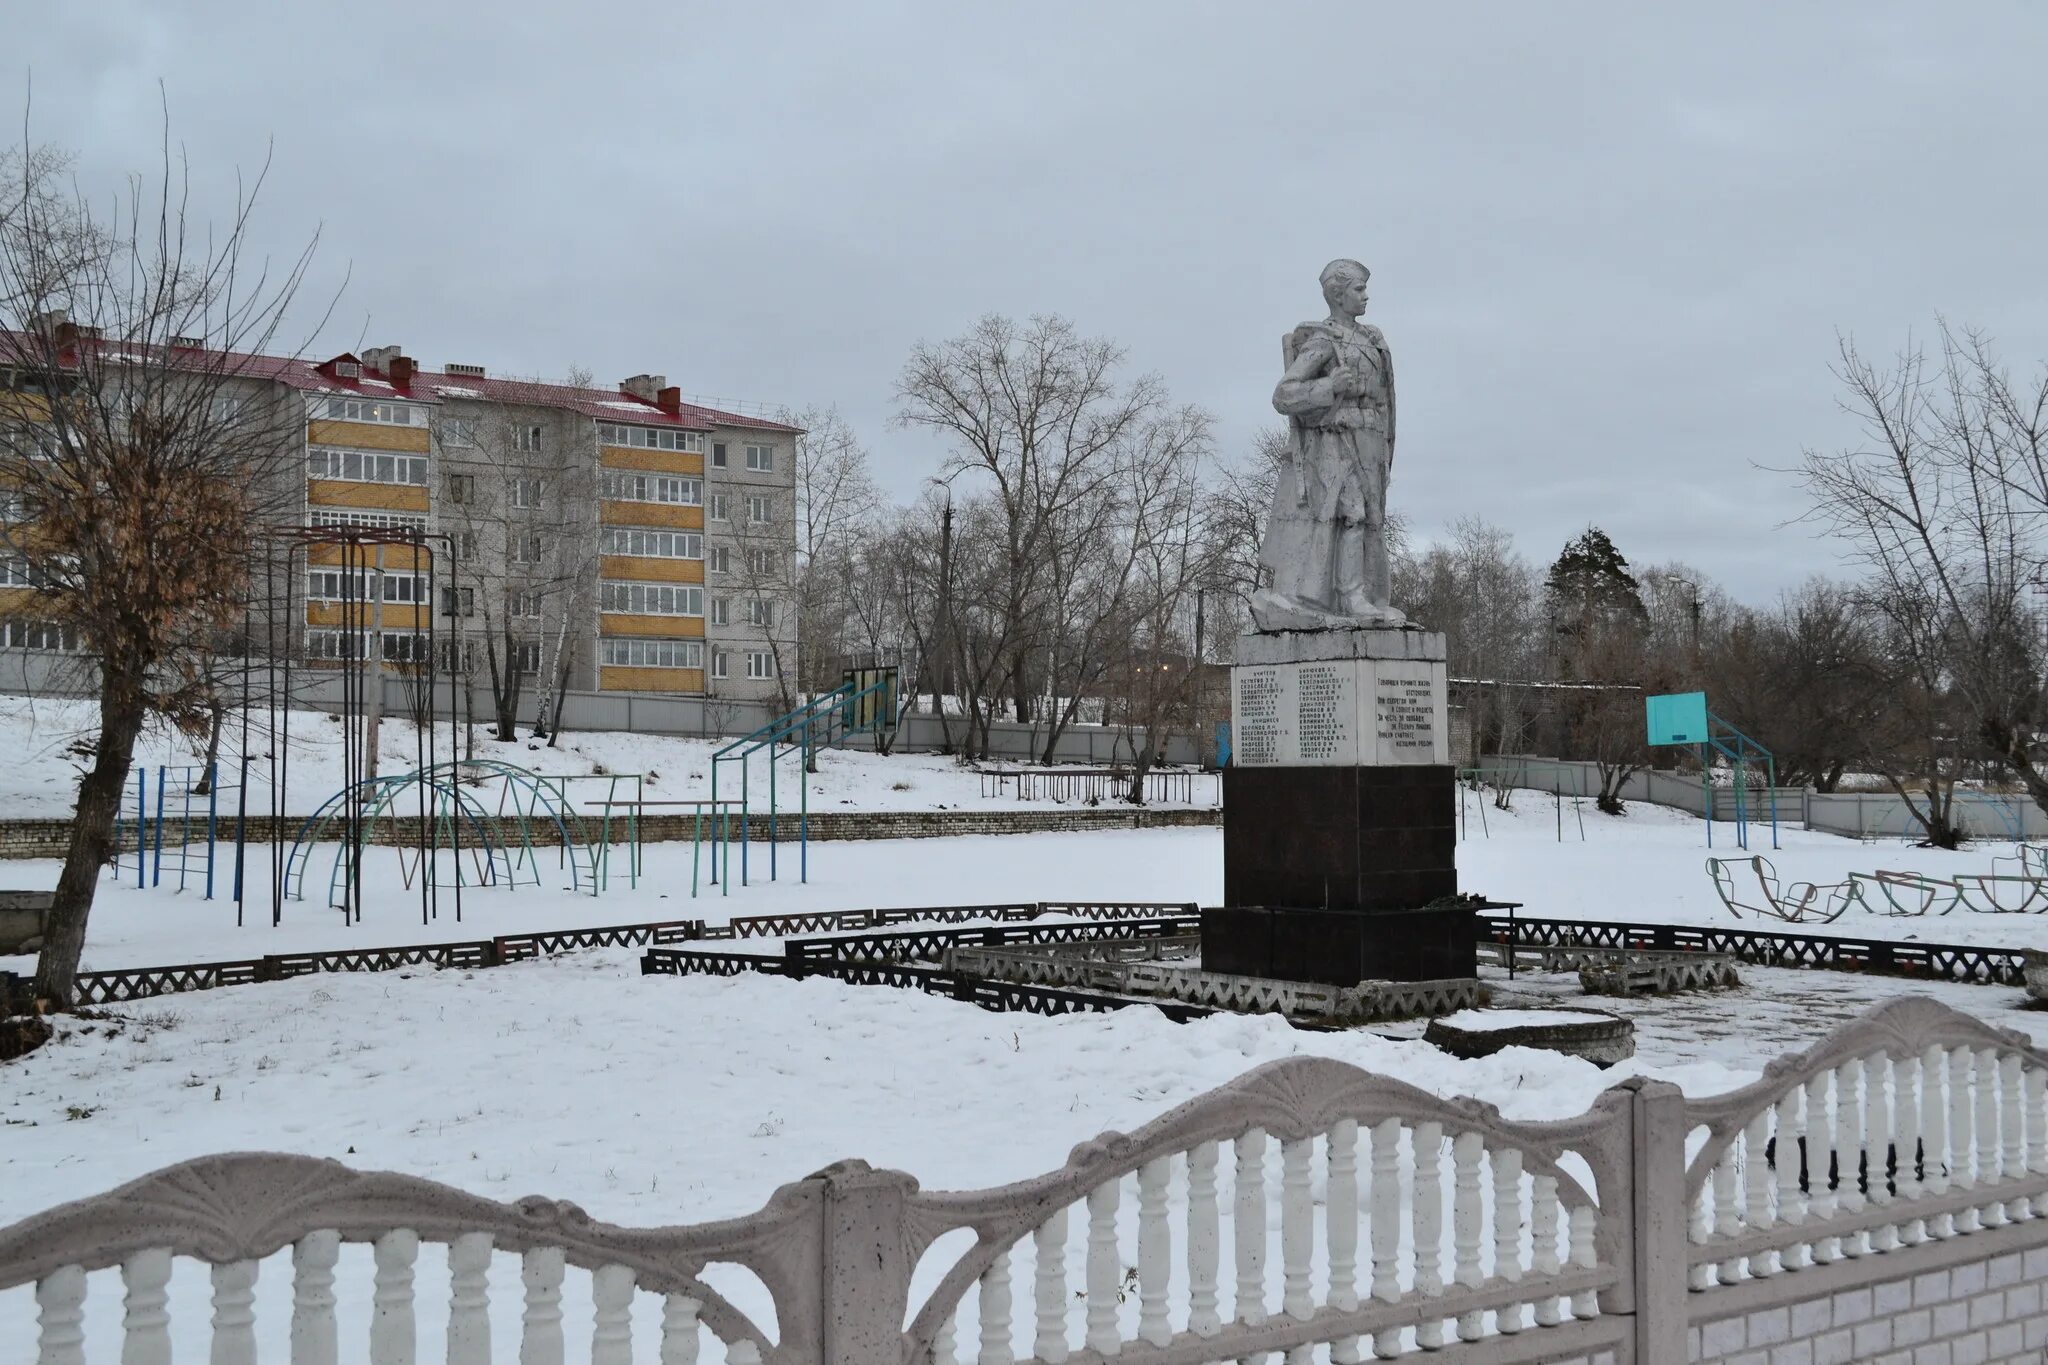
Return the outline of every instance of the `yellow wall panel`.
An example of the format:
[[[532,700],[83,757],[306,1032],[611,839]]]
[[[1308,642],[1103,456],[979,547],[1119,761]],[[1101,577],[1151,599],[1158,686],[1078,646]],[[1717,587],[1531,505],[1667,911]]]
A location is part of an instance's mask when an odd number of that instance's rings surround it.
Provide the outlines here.
[[[339,602],[313,601],[306,604],[306,624],[316,626],[341,626],[351,618],[358,627],[368,629],[372,619],[368,605],[358,603],[344,604]],[[379,628],[389,630],[424,629],[429,622],[420,607],[408,604],[388,603],[383,606]]]
[[[600,448],[599,457],[601,465],[614,468],[652,471],[675,474],[701,474],[704,469],[704,455],[700,452],[667,451],[652,449],[607,446]]]
[[[310,505],[416,512],[430,511],[430,491],[422,486],[307,479],[307,499]]]
[[[605,666],[599,669],[599,687],[601,691],[657,692],[669,693],[702,693],[704,686],[704,673],[702,669],[676,669]]]
[[[700,506],[619,501],[605,501],[600,504],[601,521],[606,524],[656,527],[666,529],[702,530],[704,526],[704,509]]]
[[[601,556],[600,576],[611,579],[672,583],[702,583],[704,579],[704,561],[696,560],[615,555]]]
[[[15,420],[43,421],[48,418],[50,411],[48,399],[42,395],[13,390],[0,392],[0,416]]]
[[[605,635],[657,637],[662,638],[702,638],[705,633],[705,618],[605,612],[600,618],[600,632]]]
[[[307,438],[310,445],[330,445],[366,449],[428,453],[431,446],[428,428],[409,426],[403,427],[380,424],[314,419],[307,423]]]
[[[48,614],[49,607],[36,590],[25,587],[6,586],[0,588],[0,617],[23,618]],[[623,619],[636,620],[645,618],[629,617]]]
[[[364,545],[356,548],[350,555],[350,564],[366,568],[376,565],[379,548],[382,553],[382,565],[386,570],[425,569],[428,565],[429,555],[405,546],[389,545]],[[305,550],[305,563],[316,566],[340,566],[343,561],[343,547],[333,544],[311,544]],[[445,562],[435,570],[437,580],[446,572]],[[440,557],[445,560],[445,550]]]
[[[23,553],[31,553],[51,547],[54,543],[47,531],[34,522],[23,522],[9,526],[6,538],[13,548]]]

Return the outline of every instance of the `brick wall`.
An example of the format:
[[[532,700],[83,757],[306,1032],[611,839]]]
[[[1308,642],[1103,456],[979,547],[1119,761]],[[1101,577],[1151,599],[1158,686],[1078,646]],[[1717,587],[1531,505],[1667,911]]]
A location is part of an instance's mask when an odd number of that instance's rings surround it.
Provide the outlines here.
[[[1689,1331],[1689,1359],[1711,1365],[2020,1365],[2038,1365],[2048,1357],[2048,1310],[2044,1310],[2044,1281],[2048,1281],[2048,1248],[1962,1258],[1952,1265],[1907,1276],[1876,1278],[1897,1255],[1840,1263],[1847,1279],[1875,1280],[1827,1291],[1820,1274],[1800,1271],[1757,1283],[1798,1293],[1802,1286],[1824,1292],[1731,1316],[1709,1317]],[[1925,1247],[1911,1258],[1920,1264],[1945,1252],[1970,1253],[1981,1239]],[[1709,1292],[1694,1299],[1695,1319],[1708,1312],[1718,1294]]]
[[[821,841],[866,840],[1152,828],[1220,827],[1221,810],[1166,810],[1078,807],[1072,810],[1024,811],[829,812],[809,816],[809,837]],[[63,857],[70,838],[70,822],[61,820],[0,820],[0,859]],[[682,813],[643,816],[640,835],[645,842],[689,841],[696,822]],[[785,813],[771,830],[769,820],[758,814],[748,822],[747,835],[752,842],[797,840],[802,826],[797,816]],[[420,838],[417,817],[381,818],[375,830],[375,842],[385,844],[414,843]],[[268,816],[251,816],[247,836],[250,842],[270,842],[276,835]],[[556,842],[552,825],[536,819],[531,834],[536,844]],[[304,820],[295,816],[282,821],[283,839],[294,838]],[[223,820],[217,837],[226,845],[234,840],[234,821]],[[128,825],[122,854],[133,859],[133,827]],[[179,836],[167,821],[167,848]],[[614,837],[623,841],[624,834],[615,823]]]

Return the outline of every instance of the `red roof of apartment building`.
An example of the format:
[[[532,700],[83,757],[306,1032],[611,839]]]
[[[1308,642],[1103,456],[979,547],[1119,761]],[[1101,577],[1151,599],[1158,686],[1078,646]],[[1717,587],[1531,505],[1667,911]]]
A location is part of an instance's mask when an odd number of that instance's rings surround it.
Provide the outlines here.
[[[421,370],[399,355],[380,371],[349,352],[322,361],[257,354],[209,352],[191,347],[193,356],[205,355],[222,373],[253,380],[270,380],[309,393],[353,394],[435,403],[463,399],[566,409],[599,421],[705,430],[720,426],[789,433],[803,430],[789,424],[682,402],[677,390],[664,387],[659,393],[664,402],[649,401],[633,393],[523,380]],[[67,342],[60,359],[67,363],[82,347],[94,347],[103,359],[120,363],[138,344],[105,340],[83,333]],[[0,329],[0,363],[5,363],[10,342],[39,344],[31,334]],[[347,364],[357,367],[354,376],[341,371]],[[168,354],[176,357],[182,348],[172,347]]]

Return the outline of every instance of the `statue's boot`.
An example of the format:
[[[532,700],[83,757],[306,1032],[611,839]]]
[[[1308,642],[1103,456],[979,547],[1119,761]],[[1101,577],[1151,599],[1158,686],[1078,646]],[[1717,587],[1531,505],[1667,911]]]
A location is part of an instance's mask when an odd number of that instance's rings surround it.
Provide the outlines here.
[[[1356,623],[1384,627],[1396,627],[1405,624],[1406,617],[1385,602],[1377,601],[1367,564],[1368,536],[1364,526],[1348,526],[1339,533],[1337,548],[1337,596],[1341,612]]]

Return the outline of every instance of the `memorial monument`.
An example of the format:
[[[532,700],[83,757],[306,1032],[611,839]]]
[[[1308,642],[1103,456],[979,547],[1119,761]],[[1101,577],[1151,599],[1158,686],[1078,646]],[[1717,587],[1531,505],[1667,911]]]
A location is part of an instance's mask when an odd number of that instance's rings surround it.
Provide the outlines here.
[[[1285,368],[1272,402],[1290,421],[1290,455],[1279,475],[1261,553],[1261,586],[1250,602],[1255,629],[1239,638],[1232,675],[1233,763],[1225,772],[1225,905],[1203,916],[1203,970],[1333,984],[1470,978],[1475,974],[1473,911],[1448,902],[1455,896],[1455,773],[1448,754],[1445,639],[1408,621],[1391,606],[1385,508],[1396,433],[1392,356],[1380,329],[1358,321],[1367,307],[1370,272],[1357,261],[1337,260],[1320,275],[1328,317],[1299,325],[1282,340]]]

